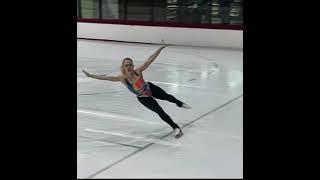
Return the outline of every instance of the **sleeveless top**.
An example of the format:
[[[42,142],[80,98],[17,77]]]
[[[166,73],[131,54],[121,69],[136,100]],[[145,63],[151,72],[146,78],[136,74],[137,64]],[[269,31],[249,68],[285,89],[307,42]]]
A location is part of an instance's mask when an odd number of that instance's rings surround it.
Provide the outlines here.
[[[152,94],[149,86],[147,82],[145,82],[142,76],[137,74],[137,72],[134,73],[139,77],[137,81],[131,84],[125,77],[125,80],[127,84],[127,88],[133,93],[137,95],[137,97],[148,97],[152,96]]]

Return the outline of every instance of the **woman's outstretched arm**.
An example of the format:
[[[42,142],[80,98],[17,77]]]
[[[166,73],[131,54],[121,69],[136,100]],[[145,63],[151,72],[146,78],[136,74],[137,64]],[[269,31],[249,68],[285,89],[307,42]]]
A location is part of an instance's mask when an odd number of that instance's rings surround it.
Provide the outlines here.
[[[121,75],[117,76],[113,76],[99,75],[91,74],[87,72],[84,70],[82,70],[85,75],[92,78],[100,80],[106,80],[115,82],[117,81],[121,81]]]
[[[157,50],[154,54],[152,54],[144,64],[136,69],[137,71],[142,72],[149,67],[152,62],[156,59],[162,50],[163,49],[169,45],[164,45],[166,46],[163,46]]]

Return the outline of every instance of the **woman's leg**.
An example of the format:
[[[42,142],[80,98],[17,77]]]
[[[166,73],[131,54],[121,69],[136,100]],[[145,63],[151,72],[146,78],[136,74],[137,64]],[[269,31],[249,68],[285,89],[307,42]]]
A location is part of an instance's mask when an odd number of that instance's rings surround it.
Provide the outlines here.
[[[170,101],[169,102],[175,103],[177,106],[182,107],[183,104],[184,103],[178,100],[173,96],[169,94],[167,94],[164,90],[150,82],[148,82],[151,92],[152,92],[152,96],[158,99]]]
[[[180,127],[175,123],[173,121],[168,114],[164,112],[164,111],[154,98],[150,97],[138,97],[138,99],[144,106],[153,111],[157,113],[161,118],[163,120],[170,125],[173,129],[178,128]]]

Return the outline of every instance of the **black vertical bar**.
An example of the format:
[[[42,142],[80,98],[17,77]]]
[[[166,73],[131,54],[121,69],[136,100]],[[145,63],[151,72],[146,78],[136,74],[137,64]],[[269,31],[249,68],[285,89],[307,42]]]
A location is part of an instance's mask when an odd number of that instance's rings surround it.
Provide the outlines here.
[[[181,23],[183,18],[182,15],[183,17],[183,12],[182,8],[183,6],[183,2],[182,1],[184,0],[178,0],[178,12],[177,10],[178,14],[178,18],[177,19],[179,23]]]
[[[82,1],[80,0],[78,0],[78,6],[79,18],[82,18],[82,12],[81,8],[82,6],[81,5]]]
[[[102,20],[102,0],[99,0],[99,20]]]
[[[123,20],[124,16],[124,12],[123,7],[124,1],[123,0],[119,0],[118,3],[118,8],[119,16],[119,20]]]
[[[125,0],[124,3],[124,19],[126,22],[127,18],[127,12],[128,4],[128,0]]]
[[[209,22],[209,24],[212,24],[212,6],[213,0],[210,0],[210,4],[208,12],[209,14],[208,18]]]
[[[155,5],[154,0],[152,0],[151,7],[151,12],[152,10],[151,15],[151,22],[154,22],[154,10],[155,12],[154,5]]]
[[[163,12],[164,15],[164,19],[163,17],[162,21],[167,21],[168,13],[167,14],[168,11],[167,0],[164,0],[165,3],[163,8],[164,14]]]
[[[181,5],[180,7],[181,3],[180,1],[182,0],[177,0],[177,5],[176,14],[177,12],[176,22],[180,22],[180,13],[181,11],[180,9]]]
[[[243,0],[240,0],[240,5],[239,3],[240,9],[240,15],[241,23],[243,23]]]

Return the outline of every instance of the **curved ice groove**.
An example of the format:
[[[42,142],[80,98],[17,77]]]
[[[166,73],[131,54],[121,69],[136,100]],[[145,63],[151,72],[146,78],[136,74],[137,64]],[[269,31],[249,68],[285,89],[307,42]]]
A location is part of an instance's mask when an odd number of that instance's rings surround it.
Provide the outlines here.
[[[159,81],[152,81],[152,82],[161,84],[165,84],[179,86],[189,87],[201,89],[208,89],[206,87],[196,86],[182,84],[176,83],[161,82]]]
[[[183,145],[176,143],[172,143],[158,139],[154,138],[148,138],[136,136],[132,136],[130,135],[117,132],[113,132],[100,130],[85,128],[87,129],[84,129],[85,131],[92,132],[107,134],[109,134],[122,137],[127,137],[139,140],[140,141],[144,141],[152,143],[164,145],[181,147]]]
[[[214,61],[206,57],[200,55],[188,53],[176,51],[175,50],[172,50],[168,51],[168,53],[171,52],[179,54],[179,53],[182,54],[193,56],[200,58],[203,60],[211,62],[215,62]]]
[[[159,123],[147,121],[131,117],[117,114],[113,113],[111,113],[95,111],[81,109],[77,109],[77,113],[90,114],[90,115],[101,116],[115,118],[123,119],[127,120],[131,120],[135,121],[142,122],[150,124],[159,125],[163,126],[163,123]]]
[[[78,77],[77,79],[77,83],[78,83],[88,82],[93,81],[87,77]]]
[[[231,135],[227,133],[216,132],[208,131],[201,130],[197,130],[195,131],[203,134],[206,134],[211,135],[221,138],[230,139],[238,141],[242,141],[242,137],[241,136]]]

